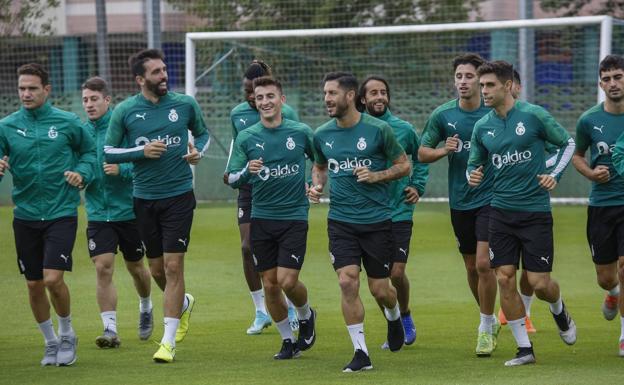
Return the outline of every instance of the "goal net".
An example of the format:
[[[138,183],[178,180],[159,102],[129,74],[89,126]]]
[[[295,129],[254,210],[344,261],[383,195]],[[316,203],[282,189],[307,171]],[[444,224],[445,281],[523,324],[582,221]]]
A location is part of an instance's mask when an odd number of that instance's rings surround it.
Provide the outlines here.
[[[243,99],[241,82],[245,69],[253,59],[261,59],[270,64],[276,77],[281,80],[288,103],[297,110],[302,121],[315,128],[328,119],[324,108],[320,82],[326,72],[340,70],[352,71],[360,80],[370,74],[382,75],[389,80],[392,95],[391,106],[393,113],[413,124],[420,133],[428,116],[437,106],[454,97],[452,59],[460,53],[475,52],[489,60],[508,60],[520,71],[524,89],[522,98],[547,108],[573,135],[577,118],[587,109],[604,98],[598,88],[598,65],[601,58],[610,53],[624,54],[624,28],[620,21],[607,16],[401,26],[327,29],[186,33],[186,92],[196,97],[203,108],[216,143],[209,149],[210,167],[199,167],[196,181],[209,199],[233,197],[233,191],[213,182],[224,169],[231,136],[229,111]],[[570,167],[553,196],[571,202],[583,202],[589,191],[589,183]],[[440,199],[447,197],[446,162],[437,162],[431,168],[426,197]]]

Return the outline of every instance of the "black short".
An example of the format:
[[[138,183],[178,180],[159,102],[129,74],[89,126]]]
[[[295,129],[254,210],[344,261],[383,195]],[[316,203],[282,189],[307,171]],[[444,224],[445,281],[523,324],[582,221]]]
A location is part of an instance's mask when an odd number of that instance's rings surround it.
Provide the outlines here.
[[[144,254],[144,250],[135,220],[129,220],[127,221],[117,221],[113,222],[97,221],[89,221],[86,230],[89,253],[91,258],[103,254],[110,253],[117,254],[118,247],[121,251],[125,260],[132,262],[141,260]]]
[[[488,227],[490,211],[490,206],[486,205],[474,209],[466,210],[461,210],[451,209],[451,221],[460,253],[465,254],[476,254],[477,242],[488,242]]]
[[[522,212],[505,210],[497,208],[492,208],[489,221],[490,237],[489,241],[490,253],[490,263],[492,268],[507,265],[519,265],[521,256],[523,268],[531,272],[551,272],[554,260],[553,234],[552,230],[553,220],[550,212]]]
[[[186,253],[189,244],[193,215],[196,201],[192,190],[183,194],[169,198],[153,200],[134,198],[134,210],[140,235],[148,258],[159,258],[165,253]]]
[[[392,231],[392,224],[390,220],[369,224],[355,224],[328,219],[328,228],[329,246],[331,261],[335,270],[350,265],[364,266],[368,277],[373,278],[387,278],[390,274],[394,252],[394,241]]]
[[[277,267],[282,267],[300,270],[303,264],[306,250],[308,222],[303,220],[278,220],[251,218],[250,232],[254,266],[256,271],[261,272]]]
[[[587,239],[589,244],[593,262],[599,265],[612,263],[617,261],[620,256],[624,256],[624,206],[588,206],[587,225]]]
[[[393,262],[407,263],[407,261],[409,254],[409,248],[411,239],[413,223],[412,221],[398,221],[392,223],[392,229],[394,240],[394,247]]]
[[[251,222],[252,195],[251,185],[247,184],[239,187],[239,193],[237,201],[238,210],[237,215],[239,225],[246,224]]]
[[[58,219],[43,221],[33,221],[14,218],[13,225],[18,267],[27,280],[43,280],[43,269],[50,269],[68,271],[72,271],[72,252],[76,236],[77,226],[77,217],[63,217]]]

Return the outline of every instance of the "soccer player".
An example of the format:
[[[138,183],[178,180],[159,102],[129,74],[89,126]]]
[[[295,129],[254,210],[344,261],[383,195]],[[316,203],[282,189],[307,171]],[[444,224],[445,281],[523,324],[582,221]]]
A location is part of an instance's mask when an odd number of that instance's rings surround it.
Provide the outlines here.
[[[534,291],[528,281],[527,271],[523,267],[519,284],[520,290],[520,296],[524,305],[526,314],[525,325],[527,332],[532,333],[537,332],[530,318],[531,311],[531,307],[534,297]],[[520,76],[517,70],[513,69],[513,83],[511,93],[514,99],[517,100],[520,96],[522,86]],[[560,148],[545,141],[546,150],[547,154],[552,155],[546,160],[547,168],[549,168],[555,162]],[[503,325],[507,325],[507,320],[501,307],[498,314],[499,322]]]
[[[112,111],[110,107],[111,98],[106,81],[99,77],[93,77],[86,80],[82,86],[82,103],[88,119],[84,126],[96,143],[97,161],[94,171],[94,177],[85,190],[86,208],[88,221],[87,235],[89,254],[95,266],[97,279],[96,294],[104,329],[103,334],[97,337],[95,341],[100,348],[119,348],[120,340],[117,331],[117,293],[112,280],[115,257],[118,247],[123,254],[127,270],[133,278],[135,288],[140,298],[139,311],[139,338],[144,341],[150,337],[153,327],[152,303],[150,293],[150,275],[143,261],[143,248],[134,216],[132,194],[132,163],[108,164],[104,161],[104,141]]]
[[[142,92],[125,100],[114,109],[105,140],[105,162],[110,163],[134,162],[133,192],[134,200],[134,209],[141,238],[144,243],[152,277],[164,292],[164,334],[158,350],[152,358],[157,362],[173,362],[175,355],[175,343],[183,340],[188,330],[190,316],[195,300],[193,296],[185,292],[184,273],[184,256],[188,248],[194,208],[196,203],[192,187],[192,174],[190,165],[198,164],[209,143],[209,136],[199,107],[195,99],[189,96],[167,91],[167,70],[162,52],[153,48],[141,51],[130,57],[129,62],[132,73]],[[194,137],[195,144],[189,143],[189,129]]]
[[[408,158],[396,139],[391,127],[383,121],[366,114],[361,114],[356,107],[358,84],[356,79],[352,74],[344,72],[327,73],[323,80],[324,101],[329,115],[332,119],[317,129],[314,136],[314,144],[317,156],[312,172],[313,185],[308,191],[309,200],[318,204],[329,173],[331,198],[328,219],[328,229],[330,258],[338,277],[342,299],[342,311],[355,351],[352,361],[343,368],[344,373],[372,369],[364,334],[364,309],[359,293],[361,263],[366,270],[370,292],[383,309],[388,322],[387,342],[391,351],[399,351],[405,341],[396,291],[390,284],[389,278],[394,255],[389,186],[387,182],[409,175],[411,170]]]
[[[253,262],[250,241],[250,228],[252,204],[252,189],[250,184],[239,185],[238,206],[238,220],[242,254],[243,271],[255,308],[255,318],[252,324],[247,330],[247,334],[254,335],[262,333],[263,329],[271,325],[271,320],[267,313],[260,274],[255,270]],[[254,60],[246,70],[243,80],[243,86],[245,101],[235,107],[230,114],[230,119],[232,126],[232,145],[236,139],[239,133],[260,121],[260,115],[255,103],[252,80],[264,76],[271,76],[272,72],[269,66],[261,60]],[[295,331],[298,327],[295,310],[290,300],[286,297],[289,307],[288,311],[291,328]],[[282,107],[283,117],[290,120],[299,121],[297,113],[285,103]],[[228,175],[226,170],[224,177],[224,183],[228,184]]]
[[[494,314],[497,288],[495,274],[491,268],[488,250],[488,229],[492,183],[490,166],[485,166],[483,183],[477,188],[469,188],[466,179],[466,168],[471,144],[470,140],[475,123],[491,110],[483,105],[480,93],[477,70],[484,61],[479,55],[469,53],[458,56],[453,60],[454,82],[458,97],[436,108],[426,122],[418,155],[421,162],[431,163],[443,158],[448,158],[448,186],[451,221],[459,250],[463,257],[469,287],[479,307],[480,315],[477,342],[475,351],[477,356],[490,356],[496,348],[500,326]],[[436,148],[440,142],[444,143],[443,147]]]
[[[275,321],[283,342],[280,351],[274,355],[274,359],[289,359],[298,357],[301,351],[311,348],[316,338],[314,327],[316,314],[309,306],[306,286],[299,280],[299,273],[304,261],[307,236],[309,203],[306,196],[305,175],[306,158],[313,159],[312,130],[306,124],[282,118],[282,109],[285,99],[280,82],[270,77],[260,77],[253,81],[255,103],[260,114],[260,122],[241,132],[235,142],[228,170],[228,182],[234,187],[247,183],[252,183],[251,241],[253,260],[256,270],[260,272],[270,315]],[[288,319],[288,308],[282,290],[295,305],[298,314],[299,334],[296,342]]]
[[[51,90],[48,73],[40,64],[32,63],[18,67],[18,92],[22,107],[0,121],[0,178],[9,170],[13,178],[12,198],[15,205],[13,225],[18,267],[26,279],[31,309],[45,340],[45,351],[41,366],[53,365],[64,366],[73,364],[77,359],[76,351],[77,337],[72,326],[69,289],[64,280],[64,271],[72,271],[72,254],[77,228],[77,207],[80,203],[79,190],[91,181],[96,158],[94,142],[82,126],[79,118],[74,114],[53,107],[47,99]],[[50,315],[50,301],[58,317],[58,337],[55,331]]]
[[[418,161],[418,149],[420,145],[420,138],[411,124],[393,115],[389,109],[390,99],[390,88],[387,81],[383,77],[377,76],[370,76],[362,82],[358,93],[360,101],[367,113],[388,123],[393,130],[398,142],[411,157],[412,165],[412,175],[390,182],[391,204],[393,209],[392,216],[392,230],[394,238],[394,249],[392,269],[390,273],[390,279],[397,292],[397,297],[401,314],[401,319],[405,333],[405,345],[412,345],[416,339],[416,329],[409,309],[410,283],[405,271],[408,256],[413,224],[412,219],[415,205],[424,193],[428,174],[428,165],[423,164]]]
[[[574,150],[574,141],[562,126],[543,108],[521,101],[515,101],[511,93],[513,73],[512,65],[501,60],[482,64],[477,71],[485,105],[494,108],[474,125],[467,174],[470,186],[478,186],[484,179],[484,165],[491,164],[493,182],[489,228],[489,242],[491,265],[495,269],[500,291],[501,305],[518,346],[516,357],[506,362],[506,367],[535,363],[535,355],[525,327],[525,309],[516,287],[516,271],[522,258],[522,264],[528,273],[528,280],[538,298],[548,302],[562,340],[569,345],[576,343],[576,327],[561,298],[559,285],[550,275],[554,260],[551,207],[549,191],[554,189]],[[562,152],[551,172],[546,173],[544,142],[547,141],[558,146]]]
[[[584,176],[592,182],[587,217],[587,236],[592,257],[595,267],[598,285],[607,291],[602,307],[603,316],[608,320],[613,320],[619,312],[621,316],[621,334],[619,340],[619,355],[624,357],[624,299],[620,294],[620,287],[624,282],[624,178],[614,171],[611,155],[617,140],[624,132],[624,57],[616,55],[609,55],[600,62],[599,71],[599,84],[606,96],[605,101],[589,109],[579,118],[576,129],[576,150],[572,159],[574,167]],[[585,158],[585,152],[590,148],[590,163]]]

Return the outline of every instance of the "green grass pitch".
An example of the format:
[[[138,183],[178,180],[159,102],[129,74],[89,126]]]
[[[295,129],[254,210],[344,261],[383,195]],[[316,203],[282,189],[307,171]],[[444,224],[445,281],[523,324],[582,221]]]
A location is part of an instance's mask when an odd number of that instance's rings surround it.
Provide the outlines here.
[[[617,357],[618,318],[610,322],[603,320],[600,308],[604,293],[597,285],[585,238],[586,207],[555,207],[555,277],[559,280],[565,301],[578,326],[578,340],[575,346],[566,346],[559,337],[546,303],[536,300],[532,309],[534,323],[539,331],[532,337],[538,364],[507,369],[502,363],[515,354],[515,343],[508,327],[502,327],[498,348],[491,358],[477,358],[474,353],[479,318],[478,309],[468,290],[463,263],[456,249],[446,204],[422,204],[416,210],[408,273],[411,283],[411,309],[419,333],[416,343],[396,353],[379,350],[385,338],[385,321],[372,299],[363,280],[361,293],[366,309],[365,330],[374,370],[363,373],[343,374],[340,369],[352,358],[352,346],[340,312],[338,284],[327,253],[326,221],[327,205],[311,208],[308,249],[301,278],[308,288],[310,303],[318,312],[316,345],[299,359],[276,363],[271,357],[280,348],[280,338],[274,325],[259,336],[246,336],[245,331],[253,317],[251,300],[242,275],[235,207],[231,205],[202,205],[196,211],[190,247],[185,263],[187,290],[195,295],[197,301],[187,339],[179,344],[175,364],[153,364],[151,357],[158,347],[153,341],[139,341],[136,332],[138,300],[121,258],[117,259],[115,279],[119,294],[118,319],[122,348],[114,350],[98,350],[93,341],[101,330],[101,323],[95,297],[95,271],[88,257],[85,239],[85,219],[81,216],[74,256],[74,272],[66,275],[71,291],[74,326],[79,337],[78,360],[74,366],[65,368],[41,368],[39,364],[43,351],[43,342],[28,305],[25,283],[17,270],[11,225],[11,208],[0,207],[0,219],[3,230],[0,236],[0,285],[2,314],[0,325],[0,384],[331,384],[612,384],[621,382],[624,359]],[[162,295],[154,283],[155,329],[152,339],[159,340],[162,334]]]

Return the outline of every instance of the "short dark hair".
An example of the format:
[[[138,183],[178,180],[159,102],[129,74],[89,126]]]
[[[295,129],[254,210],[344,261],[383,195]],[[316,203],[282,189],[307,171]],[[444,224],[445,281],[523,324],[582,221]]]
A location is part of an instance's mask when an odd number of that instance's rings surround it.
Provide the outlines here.
[[[485,61],[481,56],[475,53],[464,53],[466,54],[459,55],[454,58],[452,63],[453,67],[453,71],[455,71],[459,65],[469,64],[473,65],[475,69],[478,69]]]
[[[599,75],[605,72],[616,69],[620,69],[624,70],[624,58],[621,56],[611,54],[613,55],[608,55],[600,62],[599,69]]]
[[[322,82],[323,85],[329,81],[337,81],[340,88],[346,91],[355,91],[357,94],[358,88],[358,84],[357,79],[352,73],[346,72],[330,72],[325,75]]]
[[[156,49],[146,49],[138,52],[130,57],[128,61],[130,69],[131,69],[133,76],[145,76],[145,70],[144,63],[148,61],[148,60],[159,59],[164,61],[165,57],[163,51]]]
[[[103,94],[103,96],[109,96],[110,94],[109,88],[107,82],[103,78],[96,76],[89,78],[81,85],[82,90],[88,89],[92,91],[99,92]]]
[[[478,77],[483,75],[492,73],[496,75],[497,79],[503,83],[507,81],[513,81],[513,65],[508,62],[499,60],[499,61],[486,62],[480,66],[477,70]]]
[[[254,90],[258,87],[274,86],[278,89],[280,93],[283,93],[281,83],[276,79],[272,77],[268,76],[262,76],[264,77],[259,77],[254,79],[253,82],[253,86]]]
[[[374,80],[381,82],[385,85],[386,90],[388,99],[388,102],[390,102],[390,88],[388,83],[386,79],[381,76],[377,75],[370,75],[362,82],[359,88],[358,97],[360,99],[364,97],[365,97],[367,83]]]
[[[37,63],[29,63],[21,66],[17,69],[17,73],[18,77],[22,75],[30,75],[39,77],[43,86],[49,85],[49,73],[45,70],[43,66]]]
[[[244,77],[249,80],[253,80],[261,77],[272,76],[272,71],[269,65],[262,60],[256,59],[250,64],[245,72]]]
[[[513,82],[518,84],[521,85],[521,80],[520,75],[518,71],[514,69],[513,72]]]

